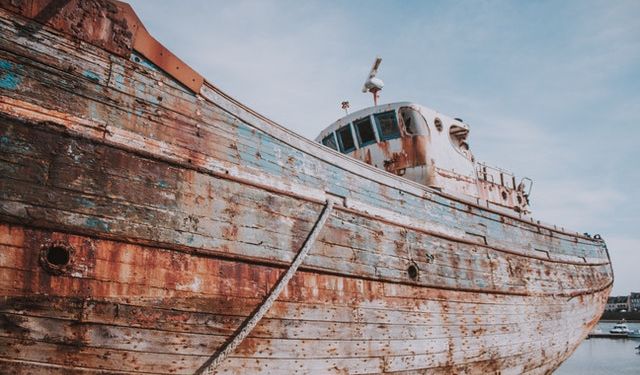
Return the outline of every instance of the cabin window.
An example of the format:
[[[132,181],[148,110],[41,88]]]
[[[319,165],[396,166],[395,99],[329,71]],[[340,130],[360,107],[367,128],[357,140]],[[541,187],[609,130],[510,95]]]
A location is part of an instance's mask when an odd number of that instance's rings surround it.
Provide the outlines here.
[[[467,140],[469,130],[461,126],[454,124],[450,125],[450,139],[453,146],[467,158],[471,160],[473,159],[471,152],[469,150],[469,146]]]
[[[335,136],[333,132],[331,133],[322,139],[322,144],[326,146],[335,150],[339,150],[338,149]]]
[[[375,120],[377,125],[381,141],[388,140],[400,137],[400,133],[395,113],[395,111],[389,111],[387,112],[379,113],[374,115]]]
[[[370,144],[376,143],[376,139],[370,117],[367,117],[353,122],[359,142],[361,148]]]
[[[423,116],[416,110],[412,108],[408,107],[403,107],[399,109],[399,116],[404,126],[405,132],[409,135],[424,134],[424,133],[428,134],[428,130],[427,123]]]
[[[340,148],[340,151],[344,153],[348,153],[355,150],[355,144],[351,130],[350,124],[339,129],[336,133],[337,134]]]

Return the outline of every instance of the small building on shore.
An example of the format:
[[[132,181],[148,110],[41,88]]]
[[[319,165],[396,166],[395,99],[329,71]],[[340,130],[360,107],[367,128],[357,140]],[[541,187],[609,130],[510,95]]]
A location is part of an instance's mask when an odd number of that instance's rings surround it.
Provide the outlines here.
[[[632,292],[629,297],[629,311],[640,311],[640,292]]]
[[[619,311],[623,310],[630,311],[630,296],[612,296],[608,298],[608,300],[604,311]]]

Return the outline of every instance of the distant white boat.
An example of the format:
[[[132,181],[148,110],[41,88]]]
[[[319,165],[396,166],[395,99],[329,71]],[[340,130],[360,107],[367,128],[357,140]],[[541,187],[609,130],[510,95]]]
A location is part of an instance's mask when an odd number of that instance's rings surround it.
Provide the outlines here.
[[[615,334],[627,334],[631,333],[631,331],[626,324],[622,323],[619,323],[615,325],[614,326],[610,331],[610,333]]]
[[[633,331],[628,333],[628,337],[631,338],[636,338],[640,339],[640,329],[637,329]],[[640,347],[640,346],[638,347],[639,349]]]

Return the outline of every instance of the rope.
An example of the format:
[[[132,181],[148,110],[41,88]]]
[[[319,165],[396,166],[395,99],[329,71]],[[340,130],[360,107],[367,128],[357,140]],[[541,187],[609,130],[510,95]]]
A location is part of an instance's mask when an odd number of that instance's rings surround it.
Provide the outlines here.
[[[318,220],[312,229],[305,242],[286,272],[281,277],[262,304],[243,322],[235,333],[231,340],[228,341],[195,372],[196,375],[201,375],[205,374],[210,375],[214,373],[215,368],[219,365],[236,349],[255,327],[268,311],[271,307],[297,270],[310,250],[333,209],[333,201],[327,200],[326,204]]]

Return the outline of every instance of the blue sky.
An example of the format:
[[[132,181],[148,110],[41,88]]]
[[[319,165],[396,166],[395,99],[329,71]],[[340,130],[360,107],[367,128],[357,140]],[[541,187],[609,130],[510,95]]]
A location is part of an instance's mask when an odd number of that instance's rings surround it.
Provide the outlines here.
[[[535,218],[582,232],[600,233],[608,243],[616,276],[613,295],[640,290],[640,243],[638,194],[640,190],[640,1],[232,1],[129,1],[151,34],[222,90],[283,125],[311,139],[343,114],[339,102],[349,99],[353,111],[371,105],[371,97],[359,91],[376,55],[384,58],[378,76],[385,81],[381,102],[413,101],[465,120],[471,127],[470,144],[477,158],[533,179],[532,210]]]

